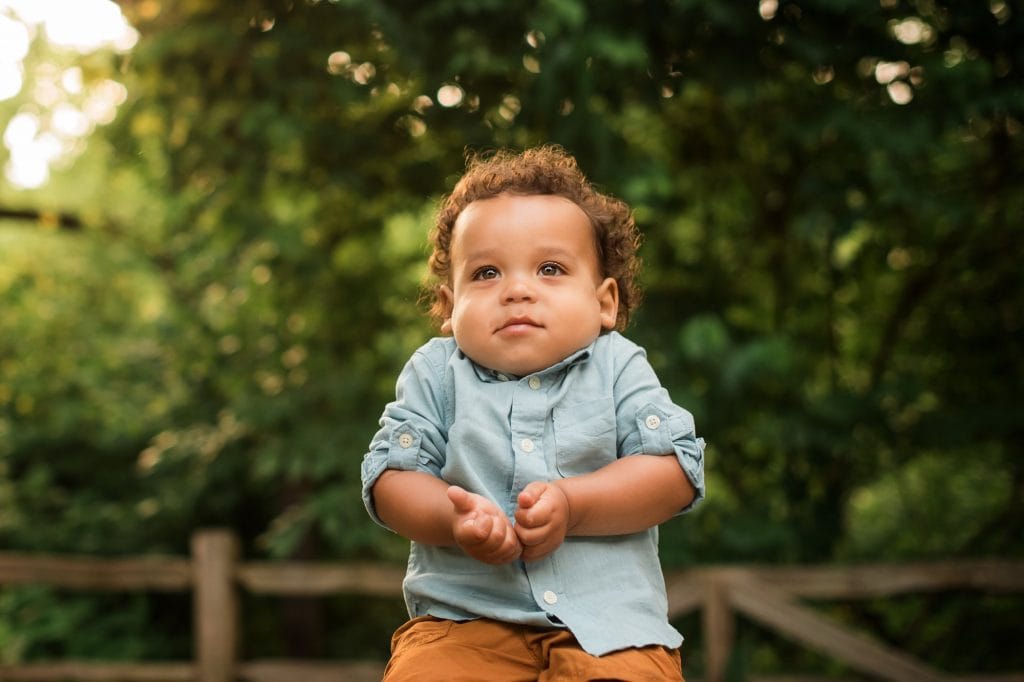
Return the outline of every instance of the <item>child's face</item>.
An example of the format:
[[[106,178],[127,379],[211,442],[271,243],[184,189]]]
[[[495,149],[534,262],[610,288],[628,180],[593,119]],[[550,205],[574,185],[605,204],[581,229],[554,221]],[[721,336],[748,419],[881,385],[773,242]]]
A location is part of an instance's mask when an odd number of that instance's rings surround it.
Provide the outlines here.
[[[441,331],[452,333],[463,352],[480,365],[502,372],[520,376],[544,369],[591,343],[603,329],[613,329],[617,320],[618,292],[614,278],[602,278],[593,229],[588,216],[574,203],[564,197],[545,195],[503,195],[470,203],[455,222],[450,252],[451,282],[441,290],[448,312]]]

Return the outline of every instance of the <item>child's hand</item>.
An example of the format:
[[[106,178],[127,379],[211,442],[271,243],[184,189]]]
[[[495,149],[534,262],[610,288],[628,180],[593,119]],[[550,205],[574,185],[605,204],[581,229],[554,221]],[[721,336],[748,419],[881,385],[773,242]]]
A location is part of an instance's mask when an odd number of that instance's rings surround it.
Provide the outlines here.
[[[522,556],[523,560],[537,560],[549,555],[561,545],[567,533],[570,512],[568,499],[563,491],[552,483],[538,481],[530,484],[519,494],[517,501],[518,505],[515,514],[516,523],[515,532],[523,546]]]
[[[522,546],[511,523],[502,510],[485,497],[471,493],[458,486],[450,486],[447,490],[447,494],[454,507],[455,518],[452,529],[455,540],[459,547],[473,558],[488,564],[506,564],[520,557]]]

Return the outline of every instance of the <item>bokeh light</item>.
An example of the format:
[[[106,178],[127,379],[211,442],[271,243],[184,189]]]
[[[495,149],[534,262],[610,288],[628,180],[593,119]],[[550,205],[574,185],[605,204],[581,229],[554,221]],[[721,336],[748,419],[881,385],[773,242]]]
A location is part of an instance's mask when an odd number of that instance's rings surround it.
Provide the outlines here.
[[[81,142],[99,125],[110,123],[127,94],[123,85],[108,79],[86,84],[81,67],[73,64],[77,57],[101,50],[128,51],[137,43],[138,33],[127,22],[118,6],[110,0],[0,0],[0,101],[26,94],[29,101],[8,121],[2,137],[10,155],[4,169],[6,180],[17,188],[30,189],[46,184],[53,164],[78,152],[85,146]],[[55,49],[49,61],[33,64],[29,74],[24,63],[34,40],[45,40]]]

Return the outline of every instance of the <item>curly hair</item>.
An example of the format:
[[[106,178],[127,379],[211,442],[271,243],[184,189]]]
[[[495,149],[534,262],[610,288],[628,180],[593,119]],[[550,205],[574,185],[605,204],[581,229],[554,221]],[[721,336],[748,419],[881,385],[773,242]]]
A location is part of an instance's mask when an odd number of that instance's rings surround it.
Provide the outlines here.
[[[594,230],[601,276],[615,278],[618,287],[619,305],[615,329],[622,331],[628,323],[631,312],[638,306],[641,294],[636,279],[640,263],[637,253],[641,237],[627,203],[596,190],[583,174],[574,158],[559,146],[545,145],[516,153],[505,149],[488,155],[468,154],[465,172],[450,194],[443,198],[430,237],[432,248],[429,264],[432,277],[425,290],[432,318],[440,324],[447,316],[448,312],[438,292],[441,285],[450,281],[450,254],[453,231],[458,217],[470,203],[502,195],[552,195],[564,197],[579,206],[589,218]]]

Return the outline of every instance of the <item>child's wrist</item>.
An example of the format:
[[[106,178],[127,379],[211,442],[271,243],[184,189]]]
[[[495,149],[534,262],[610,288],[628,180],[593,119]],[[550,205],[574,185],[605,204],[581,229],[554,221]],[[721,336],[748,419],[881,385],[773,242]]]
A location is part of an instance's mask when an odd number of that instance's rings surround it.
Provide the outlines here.
[[[566,519],[566,536],[571,535],[579,523],[579,519],[575,516],[574,511],[575,507],[573,503],[569,487],[564,484],[564,480],[551,481],[551,486],[560,493],[560,496],[564,503]]]

